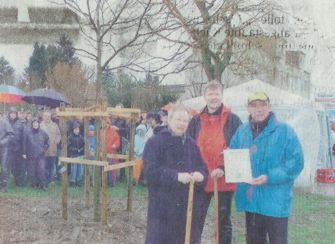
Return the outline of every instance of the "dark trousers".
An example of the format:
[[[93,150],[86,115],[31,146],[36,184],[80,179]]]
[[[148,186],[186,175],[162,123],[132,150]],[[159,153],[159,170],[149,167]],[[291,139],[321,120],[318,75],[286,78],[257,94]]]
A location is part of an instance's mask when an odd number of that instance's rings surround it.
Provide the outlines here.
[[[27,160],[23,159],[22,154],[21,152],[10,151],[9,154],[9,163],[11,166],[11,170],[14,177],[16,186],[24,186],[26,174],[26,161]]]
[[[219,237],[219,243],[222,244],[231,244],[232,240],[232,233],[231,212],[231,208],[232,198],[234,193],[232,192],[220,192],[218,193],[219,201],[219,226],[220,224],[219,230],[220,228]],[[207,213],[213,193],[209,193],[205,192],[203,194],[203,202],[201,208],[202,213],[200,219],[200,223],[201,232],[203,230]]]
[[[47,186],[46,177],[45,162],[45,158],[43,157],[39,157],[41,158],[29,158],[27,159],[28,169],[28,178],[30,182],[32,187],[42,187]]]
[[[57,156],[46,156],[45,159],[45,164],[46,176],[46,180],[48,184],[52,181],[53,177],[54,166],[56,161]]]
[[[9,168],[8,155],[8,150],[7,146],[3,146],[5,147],[0,148],[0,157],[1,163],[0,161],[1,167],[0,182],[1,186],[0,187],[7,189],[8,182],[9,170],[10,172]]]
[[[246,212],[246,222],[247,236],[246,238],[247,244],[267,244],[267,235],[270,244],[288,244],[288,218],[280,218],[272,217],[254,213]]]

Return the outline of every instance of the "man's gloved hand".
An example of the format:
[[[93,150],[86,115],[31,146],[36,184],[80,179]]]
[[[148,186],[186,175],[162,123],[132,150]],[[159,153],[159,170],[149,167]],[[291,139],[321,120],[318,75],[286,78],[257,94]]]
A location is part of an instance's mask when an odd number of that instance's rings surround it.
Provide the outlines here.
[[[188,173],[178,173],[178,182],[182,183],[183,184],[187,184],[192,180],[192,176]]]
[[[192,173],[192,179],[196,182],[202,182],[204,179],[204,177],[200,172],[196,171]]]

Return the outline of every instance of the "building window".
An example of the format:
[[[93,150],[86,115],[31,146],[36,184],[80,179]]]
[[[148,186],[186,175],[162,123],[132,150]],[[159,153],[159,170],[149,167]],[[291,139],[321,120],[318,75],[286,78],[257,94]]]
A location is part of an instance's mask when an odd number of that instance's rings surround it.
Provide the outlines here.
[[[18,10],[17,8],[1,8],[0,11],[0,23],[15,23],[17,22]]]
[[[78,18],[75,13],[68,9],[64,8],[28,8],[30,19],[32,23],[40,23],[59,24],[74,24],[78,22]]]

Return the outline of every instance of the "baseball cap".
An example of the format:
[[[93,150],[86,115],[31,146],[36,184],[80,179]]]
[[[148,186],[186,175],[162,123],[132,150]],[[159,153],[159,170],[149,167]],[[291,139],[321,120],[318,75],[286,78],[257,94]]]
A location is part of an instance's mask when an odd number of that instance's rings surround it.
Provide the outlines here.
[[[265,92],[261,91],[258,91],[253,93],[248,96],[248,104],[254,101],[258,100],[262,101],[266,101],[268,102],[270,101],[268,96]]]

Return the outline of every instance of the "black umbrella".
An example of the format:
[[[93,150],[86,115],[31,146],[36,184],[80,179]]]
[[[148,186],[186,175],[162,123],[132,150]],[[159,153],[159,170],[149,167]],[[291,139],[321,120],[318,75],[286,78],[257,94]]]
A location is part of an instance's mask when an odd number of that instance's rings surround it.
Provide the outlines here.
[[[66,97],[58,92],[52,89],[45,88],[41,88],[32,91],[22,98],[22,100],[27,102],[27,103],[47,106],[53,108],[60,107],[60,103],[70,104]]]

